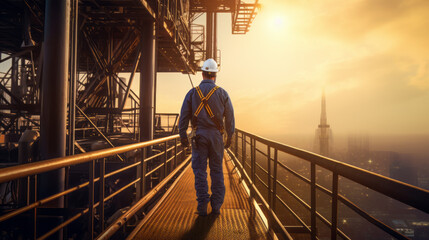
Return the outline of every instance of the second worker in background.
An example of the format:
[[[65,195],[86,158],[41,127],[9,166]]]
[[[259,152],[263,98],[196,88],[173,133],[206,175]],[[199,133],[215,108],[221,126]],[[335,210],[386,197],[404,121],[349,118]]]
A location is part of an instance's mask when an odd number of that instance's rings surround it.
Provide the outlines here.
[[[231,144],[231,140],[235,127],[235,123],[232,103],[227,92],[215,84],[218,67],[217,63],[212,59],[207,59],[204,63],[202,69],[202,75],[203,79],[200,85],[190,90],[187,94],[182,105],[179,123],[179,131],[182,143],[185,147],[189,145],[188,137],[186,132],[191,120],[192,132],[191,136],[192,144],[192,166],[195,177],[195,186],[198,205],[197,210],[199,215],[203,216],[207,215],[207,207],[210,202],[213,214],[220,214],[220,209],[224,201],[225,189],[222,165],[223,160],[224,148],[228,148]],[[209,159],[209,163],[211,182],[211,189],[212,195],[210,196],[208,192],[207,171],[207,159]],[[224,146],[223,135],[226,131],[227,136],[227,140]]]

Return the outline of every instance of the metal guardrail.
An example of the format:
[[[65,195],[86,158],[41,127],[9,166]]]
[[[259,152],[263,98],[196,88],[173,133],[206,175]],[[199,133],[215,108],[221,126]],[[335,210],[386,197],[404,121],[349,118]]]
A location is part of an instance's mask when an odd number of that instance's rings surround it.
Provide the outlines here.
[[[190,156],[187,155],[186,150],[181,146],[178,135],[167,137],[145,142],[138,143],[90,152],[59,158],[57,158],[0,169],[0,183],[15,181],[23,177],[27,182],[28,186],[34,183],[34,199],[27,198],[27,205],[9,212],[0,216],[0,225],[12,218],[29,211],[33,209],[33,239],[46,239],[78,219],[85,215],[88,217],[88,228],[89,236],[94,236],[94,231],[95,227],[94,222],[96,207],[99,215],[99,219],[97,229],[99,229],[99,239],[104,239],[113,235],[128,220],[138,211],[180,171],[190,160]],[[48,203],[73,193],[87,187],[89,196],[88,207],[46,232],[40,233],[37,231],[38,217],[38,209],[42,208]],[[42,199],[37,199],[37,175],[43,173],[62,168],[80,164],[89,162],[89,180],[66,190]],[[106,229],[105,228],[105,218],[104,205],[111,199],[132,186],[136,186],[137,195],[135,201],[136,202],[129,210]],[[105,167],[106,159],[107,158],[134,150],[138,150],[142,152],[141,157],[136,161],[122,168],[106,173]],[[118,190],[105,197],[105,180],[110,177],[133,168],[137,171],[136,178]],[[146,179],[156,173],[163,179],[147,193],[145,187]],[[149,148],[160,145],[163,150],[157,154],[149,156],[147,153]],[[146,165],[156,159],[160,162],[149,170]],[[97,178],[95,173],[96,161],[99,166],[99,173]],[[99,182],[99,190],[95,188],[95,182]],[[96,192],[98,195],[98,202],[94,201]]]
[[[337,239],[337,235],[344,239],[351,239],[338,228],[338,206],[340,202],[375,226],[397,239],[410,239],[374,217],[341,194],[339,194],[338,183],[340,176],[371,189],[386,196],[429,214],[429,191],[347,164],[313,153],[266,139],[236,128],[233,144],[229,152],[238,167],[242,177],[250,186],[251,190],[250,194],[262,207],[270,223],[270,228],[273,226],[275,232],[285,239],[291,239],[287,232],[297,231],[310,234],[312,239],[318,239],[316,224],[317,219],[329,227],[331,232],[331,239]],[[278,170],[283,169],[299,179],[310,185],[310,203],[306,202],[279,180]],[[310,179],[295,171],[279,160],[279,152],[295,156],[310,163]],[[278,187],[282,188],[288,194],[310,212],[310,224],[305,223],[301,216],[290,207],[287,202],[278,195]],[[324,193],[331,197],[331,219],[329,220],[316,210],[316,190]],[[276,207],[277,202],[283,205],[301,225],[288,227],[283,225],[277,217],[278,211]],[[332,191],[316,183],[316,166],[326,169],[332,173]],[[265,188],[269,196],[264,196],[260,193],[263,189],[255,187],[257,182]],[[267,183],[257,174],[257,170],[263,171],[267,176]],[[265,151],[257,147],[257,143],[266,147]],[[263,159],[255,157],[257,152],[262,155]],[[266,169],[262,166],[262,162],[266,163]],[[250,155],[250,162],[247,156]]]

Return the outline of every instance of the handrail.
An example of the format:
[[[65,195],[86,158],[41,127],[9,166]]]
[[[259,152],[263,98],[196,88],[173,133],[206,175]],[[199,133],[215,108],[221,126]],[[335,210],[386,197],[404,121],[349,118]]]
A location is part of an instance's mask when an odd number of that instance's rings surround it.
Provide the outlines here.
[[[95,229],[94,223],[95,213],[95,209],[99,207],[98,214],[100,214],[98,223],[100,234],[104,229],[104,205],[105,203],[132,186],[136,186],[136,201],[139,205],[133,204],[127,214],[128,217],[132,216],[157,194],[165,185],[170,180],[185,166],[189,163],[190,157],[183,146],[179,150],[180,142],[177,140],[180,138],[179,134],[171,136],[148,141],[69,156],[51,159],[0,169],[0,183],[13,181],[25,177],[30,184],[30,178],[34,179],[34,184],[37,185],[37,174],[43,173],[62,168],[84,163],[90,163],[88,181],[42,199],[34,198],[34,202],[29,202],[25,205],[1,215],[0,216],[0,223],[5,221],[30,210],[34,210],[33,214],[36,227],[37,223],[37,209],[49,202],[87,187],[89,194],[88,206],[77,214],[66,219],[60,224],[41,234],[34,228],[33,239],[46,239],[82,216],[86,215],[89,219],[88,231],[90,236],[97,236],[93,234]],[[106,158],[112,156],[130,151],[139,149],[144,150],[155,145],[159,145],[164,148],[159,154],[145,156],[148,151],[142,151],[142,156],[122,168],[105,173],[105,166]],[[107,195],[104,193],[105,180],[112,176],[134,168],[137,172],[137,176],[115,191]],[[157,171],[160,178],[160,182],[149,191],[145,189],[146,178]],[[95,163],[97,159],[100,167],[99,177],[95,177]],[[146,172],[149,163],[158,165],[147,174]],[[115,233],[117,229],[115,225],[106,230],[111,235]],[[98,202],[94,201],[94,197],[97,192],[99,195]],[[122,218],[118,220],[125,224],[126,219]],[[99,183],[98,192],[95,186],[96,181]],[[151,161],[159,158],[160,162]],[[38,195],[36,189],[34,194]]]
[[[244,171],[245,180],[249,183],[254,193],[251,197],[256,198],[259,204],[266,205],[267,201],[260,196],[260,190],[256,189],[255,181],[262,183],[257,187],[266,189],[263,191],[268,191],[268,206],[264,207],[270,210],[267,217],[273,220],[273,213],[276,217],[276,208],[275,204],[277,200],[292,214],[307,232],[311,234],[311,239],[317,239],[317,234],[316,220],[317,218],[331,229],[331,239],[336,239],[337,235],[344,239],[350,239],[338,227],[338,201],[342,202],[344,205],[386,233],[398,239],[408,239],[406,236],[372,216],[344,196],[339,194],[338,188],[339,176],[346,178],[356,183],[366,187],[393,199],[397,200],[423,212],[429,213],[429,205],[427,205],[427,199],[429,199],[429,191],[415,186],[392,179],[342,162],[304,150],[270,140],[236,128],[233,144],[229,154],[236,160],[240,170]],[[304,201],[278,179],[277,174],[278,167],[282,168],[306,183],[310,185],[310,203]],[[278,159],[278,152],[285,153],[297,157],[310,163],[310,177],[305,177],[288,167],[286,163],[281,163]],[[308,225],[297,215],[277,193],[276,186],[280,187],[294,198],[308,210],[310,211],[311,223]],[[326,219],[316,209],[316,190],[320,190],[332,198],[331,205],[331,220]],[[316,166],[324,168],[332,173],[332,191],[323,187],[316,182]],[[266,152],[258,148],[259,144],[266,145]],[[268,177],[266,184],[259,173]],[[266,170],[260,160],[267,161]],[[260,154],[261,158],[256,159],[256,153]],[[297,230],[292,226],[291,231]],[[274,149],[274,156],[271,154]],[[245,170],[242,166],[247,166]]]
[[[336,172],[340,175],[383,194],[416,208],[426,213],[429,213],[429,204],[427,204],[427,199],[429,199],[429,191],[385,176],[375,173],[326,157],[304,150],[266,139],[239,129],[236,129],[237,132],[244,133],[260,142],[268,145],[281,151],[314,163],[328,170]]]
[[[192,156],[189,156],[185,161],[172,172],[169,176],[164,179],[153,189],[146,195],[135,204],[126,212],[113,223],[101,234],[99,236],[96,240],[108,239],[113,236],[113,234],[123,226],[129,219],[147,203],[148,203],[150,199],[166,185],[179,171],[180,170],[184,168],[190,160]]]
[[[269,205],[265,200],[262,195],[258,190],[256,186],[254,181],[251,180],[251,178],[242,165],[234,155],[229,148],[228,150],[227,150],[230,155],[232,160],[233,160],[235,166],[238,167],[241,177],[251,189],[251,198],[252,198],[256,197],[253,195],[256,195],[257,199],[262,202],[263,210],[269,214],[273,224],[274,224],[276,229],[283,239],[287,239],[292,240],[292,238],[290,235],[281,223],[280,221]],[[269,227],[271,227],[271,224],[269,224]]]
[[[5,182],[27,176],[38,174],[49,171],[54,170],[72,165],[84,163],[94,160],[138,149],[147,147],[168,141],[173,140],[180,136],[177,134],[172,136],[161,138],[145,142],[136,143],[117,147],[108,149],[104,149],[80,154],[63,157],[55,158],[38,162],[29,163],[22,165],[15,166],[7,168],[0,169],[0,183]]]

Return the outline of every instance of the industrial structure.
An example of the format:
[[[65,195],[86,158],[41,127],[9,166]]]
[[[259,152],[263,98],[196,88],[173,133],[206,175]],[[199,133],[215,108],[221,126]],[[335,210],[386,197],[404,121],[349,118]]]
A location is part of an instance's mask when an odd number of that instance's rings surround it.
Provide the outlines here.
[[[237,128],[231,149],[227,150],[224,167],[228,185],[226,202],[220,217],[197,218],[193,213],[195,206],[192,194],[192,173],[190,167],[190,149],[181,145],[177,133],[178,114],[156,112],[156,72],[197,73],[203,59],[214,58],[220,63],[220,52],[217,47],[217,13],[230,13],[232,21],[231,34],[244,34],[248,32],[260,6],[256,0],[5,0],[0,3],[0,196],[0,237],[7,239],[170,239],[217,238],[232,239],[241,236],[262,239],[285,239],[350,238],[340,224],[340,206],[344,206],[358,214],[386,235],[401,239],[408,239],[405,233],[384,223],[345,197],[339,186],[339,178],[346,178],[402,203],[418,212],[429,213],[427,202],[429,191],[409,185],[309,152],[268,140]],[[288,184],[287,174],[296,178],[306,187],[304,195],[297,194]],[[320,167],[329,171],[330,187],[321,185],[315,169]],[[315,206],[321,192],[331,199],[326,207],[328,214]],[[289,157],[300,159],[304,173],[299,172],[288,165]],[[320,129],[327,129],[325,102],[323,97]],[[137,94],[131,87],[134,81],[139,81],[140,89]],[[130,73],[130,78],[121,78],[120,73]],[[204,16],[205,24],[195,23]],[[138,71],[141,78],[134,79]],[[299,185],[299,193],[304,189]]]

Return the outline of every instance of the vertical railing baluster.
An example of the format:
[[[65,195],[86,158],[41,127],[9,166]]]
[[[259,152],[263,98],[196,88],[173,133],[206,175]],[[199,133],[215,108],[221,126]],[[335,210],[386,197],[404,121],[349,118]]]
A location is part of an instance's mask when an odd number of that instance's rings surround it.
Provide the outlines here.
[[[105,186],[105,158],[103,158],[99,160],[99,178],[100,176],[99,185],[99,210],[100,218],[99,223],[101,232],[102,231],[104,231],[104,206]]]
[[[141,168],[140,173],[141,171],[141,176],[140,193],[141,191],[140,197],[143,198],[145,194],[145,190],[146,180],[145,176],[146,174],[146,164],[145,159],[147,155],[147,148],[142,148],[141,151],[141,162],[140,166]]]
[[[276,192],[277,186],[277,175],[278,157],[278,151],[275,147],[274,152],[274,161],[273,178],[273,192],[272,207],[274,213],[276,210],[277,190]]]
[[[242,161],[243,171],[245,171],[246,154],[246,137],[243,131],[242,136]]]
[[[238,156],[238,134],[239,133],[235,132],[234,137],[235,141],[233,142],[235,142],[234,147],[234,153],[237,158]]]
[[[331,231],[331,238],[332,240],[336,240],[337,236],[338,228],[337,229],[338,217],[338,173],[334,172],[333,171],[332,194],[332,217],[331,224],[332,222]]]
[[[89,211],[88,218],[89,216],[88,228],[90,236],[90,239],[93,239],[94,234],[94,176],[95,164],[95,160],[91,160],[93,161],[89,162],[89,187],[88,185],[89,193]]]
[[[255,184],[255,164],[254,147],[255,149],[254,143],[254,139],[252,138],[250,138],[250,167],[251,167],[250,171],[251,181],[252,181],[251,186],[252,184],[255,188],[256,187]],[[255,196],[254,190],[252,186],[250,190],[251,196],[251,200],[253,200]]]
[[[269,212],[270,212],[268,220],[268,229],[270,232],[272,225],[273,221],[272,216],[272,196],[271,171],[271,149],[269,145],[267,145],[267,170],[268,174],[267,176],[268,194],[268,198]]]
[[[315,163],[311,163],[311,184],[310,188],[311,192],[311,239],[314,240],[315,240],[317,235],[316,230],[316,168]]]
[[[35,240],[37,239],[37,207],[35,207],[33,213],[33,236]],[[38,174],[34,175],[34,202],[38,201],[37,200],[37,175]]]
[[[175,138],[174,141],[174,154],[175,152],[174,161],[174,165],[173,169],[176,169],[177,165],[177,138]]]
[[[256,139],[253,139],[252,149],[253,161],[252,170],[253,168],[253,184],[256,184]],[[255,186],[256,188],[256,185]]]
[[[163,165],[164,163],[163,168],[163,180],[167,175],[167,140],[164,144],[164,154]]]

